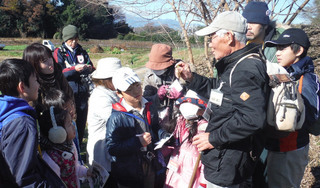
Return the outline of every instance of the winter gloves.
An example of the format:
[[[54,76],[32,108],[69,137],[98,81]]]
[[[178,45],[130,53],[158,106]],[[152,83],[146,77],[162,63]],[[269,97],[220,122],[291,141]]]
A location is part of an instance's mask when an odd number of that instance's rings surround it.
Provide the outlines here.
[[[177,89],[173,88],[169,88],[169,86],[167,85],[163,85],[158,89],[158,93],[157,91],[160,100],[162,100],[166,97],[170,99],[177,99],[183,96],[183,94],[181,90],[180,93]]]

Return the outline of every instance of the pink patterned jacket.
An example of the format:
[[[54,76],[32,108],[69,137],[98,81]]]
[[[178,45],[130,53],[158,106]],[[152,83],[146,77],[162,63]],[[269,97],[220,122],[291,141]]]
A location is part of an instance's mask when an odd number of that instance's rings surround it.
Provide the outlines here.
[[[176,146],[170,158],[168,165],[168,170],[164,187],[166,188],[179,187],[188,187],[194,169],[198,158],[199,157],[199,153],[196,147],[192,145],[193,144],[187,140],[188,134],[189,136],[188,128],[186,128],[186,122],[182,115],[177,120],[177,124],[174,133],[175,138],[178,140],[181,145],[180,146]],[[206,181],[204,177],[203,168],[201,161],[200,161],[197,169],[193,184],[193,188],[206,187]],[[207,121],[202,120],[198,122],[198,132],[204,132],[207,125]]]

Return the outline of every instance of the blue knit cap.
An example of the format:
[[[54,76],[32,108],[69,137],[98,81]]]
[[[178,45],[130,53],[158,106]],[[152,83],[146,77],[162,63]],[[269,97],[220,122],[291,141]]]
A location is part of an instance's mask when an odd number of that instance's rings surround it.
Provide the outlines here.
[[[250,1],[246,6],[242,14],[247,20],[248,23],[256,23],[264,25],[268,25],[270,20],[269,19],[270,10],[268,10],[268,7],[266,3],[264,2],[258,2]]]

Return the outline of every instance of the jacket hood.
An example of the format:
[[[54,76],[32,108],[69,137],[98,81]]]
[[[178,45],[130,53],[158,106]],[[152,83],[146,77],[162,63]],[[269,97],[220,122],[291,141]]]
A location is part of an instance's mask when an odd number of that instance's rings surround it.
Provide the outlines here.
[[[314,71],[314,65],[312,59],[310,57],[306,56],[307,57],[304,57],[297,62],[288,67],[287,70],[289,73],[291,79],[295,81],[296,80],[298,80],[301,76],[302,75],[306,73],[313,73]]]
[[[34,112],[34,109],[23,99],[10,96],[2,95],[0,97],[0,122],[1,122],[10,115],[18,111],[22,111],[27,112],[31,111]]]

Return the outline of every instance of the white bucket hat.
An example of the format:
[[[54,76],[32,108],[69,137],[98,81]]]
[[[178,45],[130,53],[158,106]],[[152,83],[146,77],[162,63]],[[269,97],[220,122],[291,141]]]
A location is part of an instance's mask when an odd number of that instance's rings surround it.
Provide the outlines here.
[[[138,82],[141,82],[138,76],[131,68],[127,67],[123,67],[119,69],[114,73],[114,75],[112,80],[113,86],[114,84],[115,89],[119,89],[121,91],[125,91],[129,88],[131,84]]]
[[[116,70],[119,70],[117,69],[121,68],[121,63],[120,59],[112,57],[107,57],[109,58],[105,58],[101,59],[98,61],[96,70],[92,73],[92,78],[97,79],[103,79],[112,78]]]

